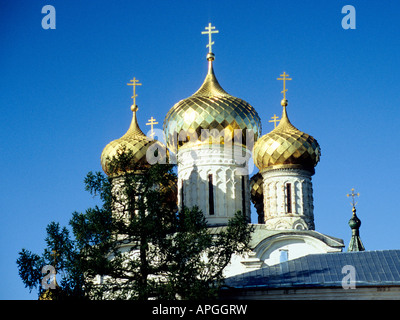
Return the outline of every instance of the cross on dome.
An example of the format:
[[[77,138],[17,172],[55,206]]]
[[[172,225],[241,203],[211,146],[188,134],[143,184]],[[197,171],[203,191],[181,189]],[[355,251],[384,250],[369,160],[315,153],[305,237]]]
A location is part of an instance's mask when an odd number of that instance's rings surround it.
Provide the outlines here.
[[[283,100],[286,100],[286,91],[287,93],[286,85],[286,81],[288,80],[292,80],[291,78],[287,78],[289,75],[284,72],[284,73],[280,75],[283,78],[277,78],[277,80],[283,80],[283,91],[280,92],[283,93]]]
[[[218,30],[214,30],[215,28],[216,27],[211,25],[213,24],[209,23],[208,27],[206,27],[204,28],[208,31],[202,31],[201,34],[208,34],[209,38],[209,43],[205,46],[209,48],[209,53],[212,53],[212,46],[214,43],[214,41],[212,41],[212,34],[216,33],[220,33],[219,32]]]
[[[150,125],[151,126],[151,130],[150,137],[153,138],[154,134],[155,134],[153,128],[154,125],[159,123],[157,121],[156,123],[156,118],[155,120],[152,116],[151,119],[147,120],[150,122],[146,123],[146,125]]]
[[[355,202],[355,197],[359,197],[360,195],[360,193],[356,193],[354,192],[355,190],[353,187],[351,190],[351,193],[346,195],[348,196],[346,197],[352,197],[352,201],[351,203],[354,209],[355,205],[356,207],[357,202]]]
[[[275,129],[277,125],[277,121],[278,122],[280,121],[278,115],[277,117],[275,113],[273,117],[270,118],[273,120],[269,120],[269,122],[273,122],[274,123],[274,127]]]
[[[131,80],[129,81],[132,83],[127,83],[128,86],[133,86],[133,96],[131,97],[133,100],[133,106],[136,106],[136,98],[138,95],[136,93],[136,89],[135,91],[136,86],[141,86],[142,84],[137,82],[139,82],[140,81],[135,78],[135,77]]]
[[[57,256],[61,255],[59,253],[58,254],[56,250],[52,250],[52,253],[50,254],[53,258],[54,264],[54,268],[56,268],[57,258]]]

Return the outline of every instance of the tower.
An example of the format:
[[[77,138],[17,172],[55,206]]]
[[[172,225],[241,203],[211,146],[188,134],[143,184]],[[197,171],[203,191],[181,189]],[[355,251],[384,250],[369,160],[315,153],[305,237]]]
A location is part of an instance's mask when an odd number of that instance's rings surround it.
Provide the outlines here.
[[[290,80],[284,72],[278,80],[284,80],[283,99],[281,103],[283,109],[282,116],[278,126],[273,130],[259,139],[254,146],[253,155],[255,163],[263,177],[263,188],[264,216],[266,228],[276,230],[314,230],[313,197],[313,192],[311,178],[315,172],[314,168],[319,161],[321,152],[318,142],[311,136],[299,130],[291,124],[287,114],[287,106],[285,81]]]
[[[203,33],[209,35],[209,51],[207,55],[208,71],[204,81],[200,88],[191,96],[176,103],[167,114],[164,121],[164,130],[169,150],[175,152],[177,157],[178,183],[178,201],[181,208],[185,206],[191,207],[198,206],[205,216],[209,225],[222,225],[227,224],[230,218],[239,210],[250,220],[250,190],[247,164],[250,157],[253,144],[258,138],[261,132],[261,122],[256,110],[248,103],[227,93],[220,85],[213,70],[213,64],[215,57],[212,48],[211,34],[219,32],[210,24]]]
[[[114,201],[113,214],[123,214],[124,202],[122,189],[124,186],[124,178],[126,174],[140,174],[149,167],[156,150],[162,150],[166,148],[160,142],[146,136],[139,127],[137,116],[138,107],[136,104],[136,99],[137,95],[135,89],[136,85],[141,85],[135,77],[128,85],[133,85],[133,103],[131,106],[132,118],[130,126],[125,134],[121,137],[108,143],[101,154],[101,164],[104,172],[111,178],[112,184],[112,194],[117,197],[117,201]],[[120,164],[114,160],[122,160]]]

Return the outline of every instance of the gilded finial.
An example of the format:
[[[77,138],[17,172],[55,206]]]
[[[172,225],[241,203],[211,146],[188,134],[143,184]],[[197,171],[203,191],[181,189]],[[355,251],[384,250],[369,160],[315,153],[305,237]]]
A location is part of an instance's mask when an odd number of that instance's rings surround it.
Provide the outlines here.
[[[141,86],[142,84],[137,82],[140,82],[135,77],[131,80],[129,81],[132,83],[127,83],[128,86],[133,86],[133,96],[131,98],[133,99],[133,103],[131,107],[131,109],[133,112],[137,111],[136,101],[136,97],[138,96],[136,93],[136,86]]]
[[[54,268],[56,268],[56,259],[58,255],[59,257],[59,255],[56,250],[52,250],[52,253],[49,255],[53,256],[53,261],[54,259],[53,264],[54,262]]]
[[[355,207],[358,202],[355,201],[355,197],[359,197],[360,195],[360,193],[356,193],[354,192],[355,190],[353,187],[350,194],[347,194],[347,197],[352,197],[352,201],[351,203],[354,210],[353,209],[353,214],[355,211]]]
[[[156,121],[156,118],[155,120],[152,116],[151,119],[147,120],[150,122],[146,123],[146,125],[150,125],[151,127],[150,139],[151,138],[153,138],[155,133],[154,132],[153,127],[156,123],[157,124],[159,123],[154,121]]]
[[[56,250],[52,250],[52,253],[50,254],[53,258],[53,260],[54,266],[53,264],[54,270],[54,277],[53,282],[54,280],[54,285],[57,285],[56,278],[56,272],[57,260],[57,256],[59,256],[59,255]]]
[[[209,48],[209,52],[207,55],[207,60],[214,60],[214,55],[212,52],[212,46],[214,43],[214,41],[212,41],[212,34],[216,33],[220,33],[219,32],[218,30],[214,30],[215,28],[210,22],[208,26],[204,28],[208,31],[202,31],[201,34],[208,34],[209,38],[209,41],[207,45],[205,46]]]
[[[274,128],[276,128],[277,124],[277,122],[280,122],[279,118],[275,113],[273,117],[270,118],[273,120],[269,120],[269,122],[273,122],[274,124]]]
[[[292,80],[291,78],[287,78],[289,75],[284,72],[284,73],[280,75],[283,78],[277,78],[277,80],[283,80],[283,91],[280,92],[283,93],[283,100],[281,101],[281,105],[283,106],[287,106],[288,102],[286,99],[286,91],[287,93],[286,85],[286,81],[288,80]]]

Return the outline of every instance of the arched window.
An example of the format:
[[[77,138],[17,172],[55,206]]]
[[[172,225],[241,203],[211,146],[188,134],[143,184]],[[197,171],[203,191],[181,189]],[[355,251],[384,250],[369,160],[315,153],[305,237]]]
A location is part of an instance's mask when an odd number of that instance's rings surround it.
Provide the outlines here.
[[[181,206],[183,212],[184,209],[184,182],[185,181],[181,180]]]
[[[292,213],[292,196],[291,187],[291,183],[287,183],[286,186],[286,203],[287,213]]]
[[[208,176],[209,194],[209,215],[214,215],[214,197],[213,182],[213,178],[212,174],[209,174]]]
[[[243,174],[241,177],[242,197],[242,213],[243,215],[247,214],[245,213],[246,209],[245,211],[246,206],[245,197],[246,193],[245,192],[245,182]]]

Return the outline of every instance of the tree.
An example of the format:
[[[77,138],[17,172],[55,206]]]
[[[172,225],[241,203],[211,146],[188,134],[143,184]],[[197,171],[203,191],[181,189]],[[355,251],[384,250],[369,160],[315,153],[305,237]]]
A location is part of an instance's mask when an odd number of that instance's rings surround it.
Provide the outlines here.
[[[41,257],[23,249],[17,261],[21,278],[28,289],[39,288],[39,295],[43,292],[41,285],[43,264],[52,264],[51,250],[55,250],[58,254],[56,265],[57,273],[63,275],[59,285],[63,293],[62,298],[119,299],[207,299],[217,297],[218,291],[223,282],[223,270],[229,263],[233,254],[243,254],[248,248],[251,229],[243,215],[239,211],[225,228],[209,228],[201,211],[196,207],[188,208],[178,211],[176,204],[176,177],[173,166],[168,164],[142,165],[136,164],[132,165],[132,155],[128,152],[124,152],[111,162],[123,174],[109,179],[99,172],[95,173],[89,172],[85,179],[86,190],[102,200],[102,206],[87,209],[85,213],[74,212],[70,221],[73,238],[66,227],[62,228],[52,221],[47,228],[47,247]]]
[[[61,228],[58,223],[52,222],[46,227],[47,236],[45,240],[47,246],[41,256],[25,249],[22,249],[17,260],[17,264],[19,269],[19,274],[25,286],[31,290],[37,288],[40,297],[47,289],[42,287],[42,283],[45,276],[42,272],[44,266],[53,266],[59,275],[63,275],[61,281],[57,284],[57,288],[52,292],[53,299],[67,299],[80,298],[84,297],[83,287],[84,283],[83,274],[78,263],[79,253],[76,249],[74,242],[71,240],[69,232],[66,227]]]

